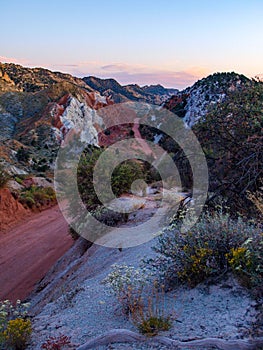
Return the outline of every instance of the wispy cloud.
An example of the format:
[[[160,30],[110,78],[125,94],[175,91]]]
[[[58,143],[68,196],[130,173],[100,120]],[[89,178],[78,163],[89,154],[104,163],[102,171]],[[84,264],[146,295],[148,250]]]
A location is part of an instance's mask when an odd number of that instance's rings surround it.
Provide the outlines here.
[[[101,69],[105,71],[114,72],[126,72],[124,71],[135,72],[146,71],[148,68],[149,67],[145,65],[133,64],[134,65],[123,63],[112,63],[114,64],[110,64],[101,66]]]

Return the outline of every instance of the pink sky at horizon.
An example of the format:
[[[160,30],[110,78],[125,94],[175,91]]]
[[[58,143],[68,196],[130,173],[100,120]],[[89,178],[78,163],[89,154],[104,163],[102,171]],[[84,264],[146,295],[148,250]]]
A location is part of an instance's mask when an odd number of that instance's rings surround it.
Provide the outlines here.
[[[211,70],[211,69],[203,67],[193,67],[183,70],[161,69],[154,67],[149,67],[145,65],[135,65],[123,63],[113,63],[105,64],[104,62],[94,61],[87,61],[75,63],[63,64],[56,63],[34,62],[25,58],[20,58],[0,56],[0,62],[5,63],[13,63],[32,68],[36,67],[40,67],[54,71],[59,71],[64,73],[68,73],[76,77],[93,76],[104,79],[109,78],[116,79],[120,84],[124,85],[128,84],[149,85],[160,84],[168,88],[176,88],[183,89],[191,85],[198,80],[216,72],[230,71],[234,71],[234,69]],[[243,72],[236,72],[238,73],[246,75],[250,78],[257,76],[263,76],[261,72],[249,75]]]

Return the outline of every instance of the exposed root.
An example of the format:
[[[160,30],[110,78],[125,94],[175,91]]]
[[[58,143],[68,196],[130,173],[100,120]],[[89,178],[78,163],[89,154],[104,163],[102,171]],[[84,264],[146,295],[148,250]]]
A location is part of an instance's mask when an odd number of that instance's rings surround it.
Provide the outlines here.
[[[212,346],[218,349],[227,350],[235,350],[260,349],[263,345],[263,338],[259,338],[255,339],[247,340],[240,339],[236,340],[227,340],[216,338],[207,338],[195,340],[185,341],[174,340],[163,336],[157,336],[153,338],[148,338],[144,336],[128,330],[124,329],[116,329],[108,332],[89,341],[83,345],[77,348],[77,350],[84,350],[93,349],[100,346],[116,343],[148,342],[149,343],[153,341],[160,344],[168,346],[175,349],[187,347],[187,348],[204,347],[210,347]]]

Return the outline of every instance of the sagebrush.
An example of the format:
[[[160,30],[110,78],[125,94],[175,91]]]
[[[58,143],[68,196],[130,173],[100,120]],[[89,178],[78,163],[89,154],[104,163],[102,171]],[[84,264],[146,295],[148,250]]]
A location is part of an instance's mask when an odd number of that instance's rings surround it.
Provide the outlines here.
[[[221,211],[214,214],[203,214],[198,223],[189,231],[185,233],[180,232],[180,226],[175,224],[166,229],[159,238],[157,245],[153,248],[157,254],[156,258],[147,260],[146,262],[165,284],[168,288],[179,283],[186,283],[192,287],[209,278],[217,277],[230,270],[239,276],[240,280],[250,287],[257,287],[261,285],[263,281],[263,243],[262,230],[258,224],[245,222],[242,218],[233,219],[227,214],[223,214]]]

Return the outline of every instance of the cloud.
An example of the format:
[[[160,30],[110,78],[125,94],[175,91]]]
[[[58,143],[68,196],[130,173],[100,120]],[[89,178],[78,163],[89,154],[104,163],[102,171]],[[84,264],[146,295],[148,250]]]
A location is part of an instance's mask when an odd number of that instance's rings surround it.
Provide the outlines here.
[[[79,65],[77,64],[56,64],[54,65],[50,65],[55,67],[57,66],[64,67],[79,67]]]
[[[127,71],[131,72],[131,71],[135,72],[147,70],[148,66],[144,65],[141,65],[137,64],[131,65],[123,63],[112,63],[114,64],[110,64],[102,66],[101,69],[105,71],[114,72],[123,72]]]

